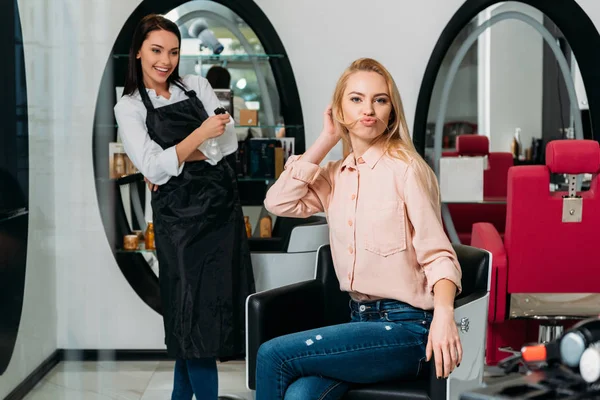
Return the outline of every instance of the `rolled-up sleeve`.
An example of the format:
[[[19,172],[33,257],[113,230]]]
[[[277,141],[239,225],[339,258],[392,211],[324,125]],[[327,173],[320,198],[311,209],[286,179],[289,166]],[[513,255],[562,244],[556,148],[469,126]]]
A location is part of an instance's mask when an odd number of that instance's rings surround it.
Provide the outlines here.
[[[415,250],[417,260],[423,269],[427,279],[427,287],[429,292],[433,292],[433,286],[442,279],[448,279],[456,285],[458,293],[462,290],[461,283],[462,272],[456,254],[443,228],[439,203],[419,180],[412,164],[407,167],[404,183],[404,199],[409,220],[414,230],[413,239],[413,246]]]
[[[114,108],[115,116],[118,126],[118,133],[124,146],[125,151],[137,169],[151,182],[158,185],[166,183],[171,177],[179,175],[183,169],[184,163],[179,164],[175,146],[164,149],[149,137],[143,116],[135,107],[126,100],[121,100]]]
[[[332,186],[329,174],[331,163],[323,168],[313,163],[302,161],[301,156],[293,156],[288,159],[284,171],[273,186],[269,189],[264,203],[267,210],[276,215],[291,217],[307,217],[323,211],[327,208]]]

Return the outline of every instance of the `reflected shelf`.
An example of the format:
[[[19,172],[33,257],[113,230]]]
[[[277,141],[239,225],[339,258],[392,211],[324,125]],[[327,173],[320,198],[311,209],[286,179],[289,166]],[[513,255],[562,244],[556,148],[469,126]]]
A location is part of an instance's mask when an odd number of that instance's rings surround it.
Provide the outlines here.
[[[228,55],[220,54],[221,55],[205,54],[196,55],[188,54],[184,54],[180,56],[180,59],[195,59],[203,61],[235,61],[239,62],[262,61],[266,61],[272,59],[282,59],[286,57],[282,54],[226,54]],[[112,58],[119,59],[128,59],[129,55],[127,54],[115,54]]]
[[[245,128],[268,129],[277,129],[281,128],[292,129],[299,129],[303,128],[303,125],[262,125],[264,124],[258,125],[240,125],[236,124],[234,128]],[[118,124],[96,124],[95,126],[99,128],[118,128]]]
[[[120,186],[127,185],[131,183],[138,182],[143,180],[143,175],[140,173],[136,173],[134,174],[126,175],[121,177],[117,179],[105,178],[96,178],[97,181],[106,182],[112,182],[116,183]],[[252,177],[247,176],[243,177],[237,177],[238,182],[263,182],[268,185],[273,184],[276,180],[276,178],[258,177]]]
[[[150,254],[154,255],[156,254],[156,250],[147,250],[142,248],[134,250],[119,249],[118,248],[116,252],[122,254],[136,254],[134,253],[143,254]]]

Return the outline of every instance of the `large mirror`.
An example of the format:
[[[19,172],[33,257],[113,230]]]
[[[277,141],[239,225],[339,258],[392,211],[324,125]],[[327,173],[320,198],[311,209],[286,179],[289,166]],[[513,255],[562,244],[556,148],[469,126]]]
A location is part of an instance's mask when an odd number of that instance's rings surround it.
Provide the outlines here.
[[[582,133],[585,138],[592,138],[587,98],[576,59],[567,40],[555,23],[540,10],[520,2],[509,1],[494,4],[482,11],[465,26],[454,40],[443,61],[436,78],[427,117],[426,155],[429,160],[433,158],[435,130],[438,116],[443,112],[442,143],[443,152],[456,151],[456,137],[461,134],[478,134],[488,136],[491,152],[512,152],[517,163],[543,163],[543,153],[535,153],[537,141],[547,142],[559,138],[575,137],[576,116],[573,112],[574,107],[582,121]],[[468,37],[480,26],[495,17],[505,15],[510,12],[521,14],[534,20],[550,33],[569,67],[569,84],[575,89],[576,101],[573,107],[559,61],[553,50],[536,29],[521,20],[510,18],[497,22],[480,34],[466,51],[452,82],[448,81],[449,68]],[[439,109],[444,85],[451,86],[445,110]],[[513,140],[517,131],[521,147],[513,150]]]
[[[492,2],[465,21],[460,30],[452,39],[442,58],[433,83],[428,108],[422,111],[426,118],[424,141],[424,156],[441,180],[444,224],[452,242],[470,244],[471,227],[474,222],[489,222],[495,225],[499,232],[504,232],[506,209],[507,173],[512,165],[535,165],[545,163],[545,145],[551,140],[581,138],[590,139],[594,137],[587,95],[579,65],[568,39],[553,20],[540,9],[520,1]],[[481,164],[484,171],[481,182],[472,181],[474,190],[483,192],[483,197],[476,200],[461,200],[469,196],[464,187],[454,185],[447,175],[457,175],[457,158],[463,158],[464,170],[460,179],[469,180],[469,171],[479,167],[467,165],[467,156],[482,156]],[[566,190],[565,176],[552,176],[550,190]],[[578,185],[585,190],[591,176],[583,176]],[[458,148],[459,136],[463,148]],[[458,193],[450,193],[455,186]]]
[[[250,225],[256,226],[264,213],[263,203],[267,188],[277,177],[289,155],[304,152],[304,134],[299,97],[290,63],[283,46],[268,19],[254,3],[173,0],[169,1],[145,0],[128,20],[118,37],[107,65],[101,85],[94,127],[94,153],[96,185],[104,226],[117,262],[128,281],[141,298],[152,308],[160,313],[160,304],[157,275],[158,263],[153,249],[145,247],[144,234],[152,217],[149,193],[141,175],[129,161],[121,145],[114,119],[113,108],[123,89],[131,37],[138,21],[147,13],[160,13],[177,24],[182,36],[180,63],[180,75],[194,74],[206,77],[224,106],[234,118],[239,147],[238,152],[226,158],[237,174],[240,197]],[[125,248],[125,235],[136,235],[141,239],[132,248]]]

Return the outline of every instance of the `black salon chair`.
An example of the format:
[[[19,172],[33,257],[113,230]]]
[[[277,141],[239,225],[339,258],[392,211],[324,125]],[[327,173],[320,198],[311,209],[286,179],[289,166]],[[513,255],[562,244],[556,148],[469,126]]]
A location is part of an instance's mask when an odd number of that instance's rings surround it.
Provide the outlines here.
[[[488,252],[473,247],[462,245],[454,245],[463,273],[462,282],[463,290],[455,302],[455,315],[463,348],[463,359],[461,365],[446,379],[437,379],[434,364],[431,360],[428,366],[417,380],[407,381],[400,380],[367,385],[358,385],[350,390],[344,398],[349,400],[424,399],[434,400],[457,399],[462,392],[482,385],[484,369],[485,339],[489,292],[489,274],[491,258]],[[320,248],[317,255],[316,279],[301,282],[269,290],[249,296],[247,302],[247,385],[250,390],[255,390],[255,375],[256,357],[261,344],[273,338],[287,334],[320,327],[348,322],[350,318],[348,294],[340,291],[338,281],[334,270],[330,247],[327,245]],[[311,312],[305,313],[308,308]]]
[[[254,274],[256,291],[260,292],[315,278],[315,260],[319,247],[329,243],[329,230],[326,218],[322,216],[312,216],[307,218],[296,218],[278,217],[275,222],[271,238],[249,238],[249,244]]]

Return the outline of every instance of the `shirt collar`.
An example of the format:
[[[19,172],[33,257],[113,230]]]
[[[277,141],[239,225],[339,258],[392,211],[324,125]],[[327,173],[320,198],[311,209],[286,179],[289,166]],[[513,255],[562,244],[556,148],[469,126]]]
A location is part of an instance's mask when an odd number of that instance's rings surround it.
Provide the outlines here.
[[[370,146],[367,150],[362,156],[357,159],[354,154],[355,153],[350,153],[342,163],[342,170],[348,167],[356,169],[356,164],[365,163],[372,169],[374,168],[384,154],[385,152],[384,145],[384,141],[380,140]]]
[[[156,98],[158,98],[162,97],[166,99],[165,97],[157,95],[157,94],[155,90],[156,89],[146,88],[145,89],[149,96]],[[174,88],[178,88],[178,86],[177,85],[169,84],[169,89],[168,87],[169,92],[171,95],[172,96],[174,92],[173,91]]]

